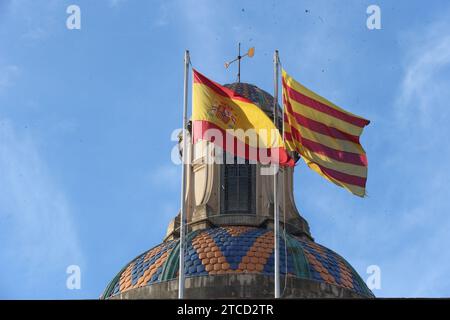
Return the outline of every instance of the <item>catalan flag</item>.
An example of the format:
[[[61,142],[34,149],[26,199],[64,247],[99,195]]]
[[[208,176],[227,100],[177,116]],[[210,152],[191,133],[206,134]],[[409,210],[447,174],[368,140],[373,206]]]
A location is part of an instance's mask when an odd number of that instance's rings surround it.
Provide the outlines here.
[[[365,126],[369,124],[369,120],[362,118],[340,108],[334,104],[303,86],[287,74],[285,70],[282,70],[284,116],[285,130],[285,142],[288,149],[299,153],[305,161],[309,167],[330,181],[361,197],[366,196],[365,188],[367,177],[367,170],[368,164],[366,154],[360,143],[360,136]]]
[[[193,112],[192,116],[193,128],[193,142],[204,140],[212,142],[228,152],[238,157],[261,162],[265,164],[277,164],[291,166],[295,164],[286,151],[281,135],[270,118],[255,104],[248,99],[239,95],[233,91],[207,78],[197,71],[193,69]]]

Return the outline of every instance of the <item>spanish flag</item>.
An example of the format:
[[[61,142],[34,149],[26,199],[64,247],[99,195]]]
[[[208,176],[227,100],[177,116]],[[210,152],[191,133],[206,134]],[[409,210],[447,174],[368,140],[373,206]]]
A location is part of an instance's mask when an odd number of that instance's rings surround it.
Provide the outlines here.
[[[204,140],[212,142],[227,152],[238,157],[259,162],[265,164],[275,164],[291,166],[295,164],[286,151],[281,135],[270,118],[254,103],[231,90],[212,81],[197,71],[193,69],[193,112],[192,116],[193,128],[193,142]]]
[[[366,193],[365,189],[368,164],[366,154],[359,140],[364,127],[369,124],[369,120],[362,118],[342,109],[303,86],[288,75],[285,70],[282,70],[284,116],[285,130],[285,142],[288,149],[298,152],[306,162],[309,167],[330,181],[346,189],[356,195],[363,197]]]

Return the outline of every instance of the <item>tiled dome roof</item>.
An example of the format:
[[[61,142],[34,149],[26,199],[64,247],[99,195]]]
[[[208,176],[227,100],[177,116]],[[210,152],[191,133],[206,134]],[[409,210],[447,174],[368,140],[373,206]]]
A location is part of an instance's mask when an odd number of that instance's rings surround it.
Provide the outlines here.
[[[224,86],[234,91],[239,95],[248,99],[260,107],[264,111],[273,114],[273,103],[274,99],[272,95],[254,85],[246,83],[237,82],[230,84],[225,84]]]
[[[267,229],[238,226],[230,226],[206,229],[189,233],[187,237],[187,249],[185,255],[185,273],[187,277],[204,276],[231,273],[256,273],[271,276],[274,271],[273,244],[273,232]],[[312,241],[303,239],[287,234],[285,239],[280,240],[280,274],[287,274],[298,277],[327,283],[346,288],[363,296],[372,297],[372,293],[349,263],[336,253]],[[126,265],[112,281],[103,294],[103,298],[108,298],[128,290],[176,278],[178,271],[179,243],[177,239],[163,243],[142,254]]]

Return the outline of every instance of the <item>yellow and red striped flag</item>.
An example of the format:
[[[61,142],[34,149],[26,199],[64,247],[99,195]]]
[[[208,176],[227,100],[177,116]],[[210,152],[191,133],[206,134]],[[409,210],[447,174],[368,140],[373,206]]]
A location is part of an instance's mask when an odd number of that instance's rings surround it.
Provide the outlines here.
[[[289,156],[286,150],[280,133],[270,118],[255,104],[248,99],[239,95],[233,91],[207,78],[197,71],[193,69],[193,112],[192,116],[193,128],[193,142],[200,140],[206,140],[212,142],[228,152],[238,157],[261,162],[265,164],[276,164],[288,166],[294,166],[294,161]]]
[[[346,189],[354,194],[362,197],[366,195],[366,185],[368,164],[366,154],[359,139],[364,127],[369,124],[369,120],[362,118],[340,108],[334,104],[303,86],[287,74],[285,70],[282,70],[284,116],[285,130],[285,142],[288,149],[299,153],[305,161],[309,167],[330,181]]]

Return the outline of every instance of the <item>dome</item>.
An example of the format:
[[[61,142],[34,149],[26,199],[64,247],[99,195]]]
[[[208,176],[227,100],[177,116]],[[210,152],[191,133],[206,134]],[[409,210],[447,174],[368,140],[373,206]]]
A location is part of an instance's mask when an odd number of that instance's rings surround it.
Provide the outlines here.
[[[273,278],[274,270],[273,245],[273,233],[270,229],[242,226],[227,226],[210,228],[190,232],[187,236],[187,249],[185,255],[185,273],[187,278],[204,277],[211,278],[215,276],[230,274],[244,274],[265,276],[265,278]],[[280,240],[280,271],[282,278],[286,276],[303,280],[307,280],[317,285],[328,285],[345,291],[349,297],[373,297],[372,293],[350,264],[335,252],[308,239],[287,234]],[[179,241],[177,239],[164,242],[143,253],[126,265],[109,284],[101,298],[106,299],[113,298],[130,290],[147,287],[172,280],[177,279],[179,256]]]
[[[264,111],[272,115],[273,113],[273,103],[274,99],[272,95],[254,85],[246,83],[237,82],[230,84],[225,84],[224,86],[234,91],[239,95],[248,99],[260,107]],[[279,107],[278,109],[279,111],[281,116],[281,111]]]

